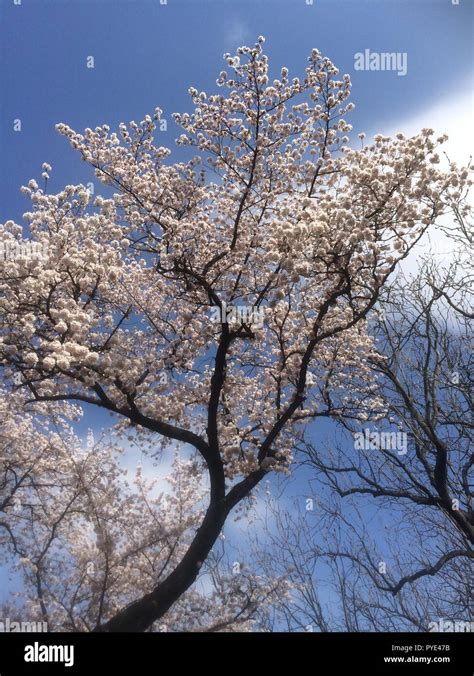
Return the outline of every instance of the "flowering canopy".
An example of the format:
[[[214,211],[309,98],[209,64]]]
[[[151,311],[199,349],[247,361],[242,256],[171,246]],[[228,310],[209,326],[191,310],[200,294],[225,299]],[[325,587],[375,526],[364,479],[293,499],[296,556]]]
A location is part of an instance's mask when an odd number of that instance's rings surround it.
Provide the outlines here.
[[[185,553],[202,518],[206,493],[194,461],[175,457],[167,488],[160,489],[139,464],[129,483],[121,458],[123,450],[114,440],[96,440],[89,434],[87,446],[81,445],[66,417],[76,417],[80,412],[71,406],[45,403],[35,406],[35,416],[28,409],[20,392],[9,395],[2,389],[0,393],[0,561],[22,578],[21,606],[8,609],[2,604],[3,618],[21,612],[22,616],[45,622],[49,631],[88,631],[141,594],[151,591],[158,580],[164,579]],[[282,580],[245,572],[235,576],[213,563],[206,567],[207,590],[189,590],[160,621],[159,631],[235,629],[252,629],[256,611],[260,611],[274,599],[275,593],[284,594],[288,585]]]

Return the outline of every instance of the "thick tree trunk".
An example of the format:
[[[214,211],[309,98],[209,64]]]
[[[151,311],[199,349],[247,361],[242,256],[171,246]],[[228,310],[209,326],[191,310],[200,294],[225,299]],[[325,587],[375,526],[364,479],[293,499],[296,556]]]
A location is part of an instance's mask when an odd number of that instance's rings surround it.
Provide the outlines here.
[[[181,561],[169,576],[150,593],[123,609],[107,622],[96,627],[94,631],[99,632],[142,632],[149,628],[151,624],[163,616],[176,601],[194,582],[203,564],[222,530],[228,512],[223,501],[219,501],[216,505],[211,501],[203,521],[196,534],[189,548]]]

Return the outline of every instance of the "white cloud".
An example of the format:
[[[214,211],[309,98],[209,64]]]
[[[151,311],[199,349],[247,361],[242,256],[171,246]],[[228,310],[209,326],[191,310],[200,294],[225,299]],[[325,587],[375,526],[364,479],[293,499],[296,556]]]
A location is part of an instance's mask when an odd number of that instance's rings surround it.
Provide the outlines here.
[[[397,123],[389,122],[386,126],[380,125],[369,133],[369,137],[378,132],[388,136],[393,136],[400,131],[408,136],[415,135],[423,128],[432,128],[436,135],[448,134],[448,141],[440,147],[440,157],[444,151],[450,160],[462,165],[467,164],[471,155],[474,155],[474,132],[473,128],[474,110],[474,101],[471,93],[463,93],[463,95],[447,97],[442,102],[412,114],[401,117]],[[429,251],[434,252],[440,264],[447,263],[452,257],[453,243],[437,229],[432,228],[402,265],[404,272],[408,274],[416,273],[419,256]],[[449,217],[444,217],[443,223],[449,223]],[[447,162],[444,158],[440,166],[446,166]]]
[[[248,26],[239,18],[234,18],[229,21],[224,30],[224,42],[226,46],[226,51],[230,51],[247,43],[250,37]]]
[[[448,97],[438,104],[422,110],[412,115],[408,114],[400,119],[396,126],[389,123],[386,128],[379,128],[373,132],[393,135],[399,131],[407,135],[413,135],[417,133],[424,127],[434,128],[435,133],[439,135],[447,133],[449,138],[443,148],[450,159],[462,164],[466,164],[474,149],[474,134],[472,122],[474,118],[474,104],[473,95],[469,92],[456,97]]]

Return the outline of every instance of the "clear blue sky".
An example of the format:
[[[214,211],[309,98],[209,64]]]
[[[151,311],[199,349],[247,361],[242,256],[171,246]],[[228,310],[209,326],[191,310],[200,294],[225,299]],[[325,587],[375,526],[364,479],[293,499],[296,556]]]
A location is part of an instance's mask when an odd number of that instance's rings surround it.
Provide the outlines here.
[[[169,0],[165,6],[158,0],[22,0],[19,6],[12,0],[0,0],[0,137],[1,159],[0,188],[0,222],[12,218],[21,221],[21,214],[29,209],[29,203],[18,189],[32,177],[39,178],[43,161],[53,165],[50,190],[59,191],[64,184],[92,181],[92,174],[53,126],[62,121],[79,130],[107,123],[114,129],[120,121],[140,120],[159,106],[168,122],[168,132],[162,132],[161,144],[171,146],[177,133],[170,113],[189,109],[188,86],[211,91],[215,88],[215,80],[223,65],[222,54],[244,44],[252,44],[260,34],[266,36],[266,50],[275,73],[285,64],[293,75],[301,75],[312,47],[317,47],[342,70],[351,74],[356,109],[349,118],[356,132],[376,129],[382,121],[384,128],[410,113],[415,115],[425,108],[447,100],[473,85],[473,0],[460,0],[457,6],[450,0],[315,0],[311,6],[304,0]],[[367,49],[378,52],[407,52],[408,75],[399,77],[396,72],[367,72],[354,70],[354,55]],[[93,414],[87,416],[82,430],[100,419]],[[13,131],[13,120],[21,119],[22,132]],[[96,68],[86,68],[86,58],[93,55]],[[327,423],[320,426],[327,433]]]

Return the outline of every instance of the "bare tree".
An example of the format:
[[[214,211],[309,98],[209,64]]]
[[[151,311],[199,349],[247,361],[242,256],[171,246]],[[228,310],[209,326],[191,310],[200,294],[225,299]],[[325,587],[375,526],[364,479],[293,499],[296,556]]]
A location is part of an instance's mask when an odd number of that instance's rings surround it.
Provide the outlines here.
[[[472,575],[461,558],[448,561],[435,575],[421,575],[395,593],[391,591],[409,567],[419,566],[437,550],[448,550],[456,545],[451,533],[438,522],[418,519],[412,510],[380,508],[376,513],[358,497],[321,496],[314,510],[305,508],[313,489],[308,487],[307,493],[286,502],[274,499],[269,502],[251,546],[253,565],[266,575],[285,575],[290,587],[288,594],[277,597],[269,608],[262,609],[260,622],[270,630],[326,632],[330,631],[425,632],[442,619],[457,620],[467,624],[474,620],[474,589]]]
[[[298,595],[296,605],[286,605],[284,617],[301,626],[308,620],[320,629],[331,628],[386,630],[413,628],[426,631],[430,618],[451,617],[471,621],[473,616],[473,592],[474,528],[473,491],[474,481],[472,363],[472,237],[464,218],[455,210],[455,223],[445,230],[452,247],[446,252],[444,265],[435,255],[423,255],[416,275],[401,274],[381,295],[375,329],[379,354],[371,361],[385,415],[357,421],[341,416],[339,432],[327,444],[301,439],[300,448],[305,464],[317,472],[316,488],[308,494],[321,493],[321,508],[316,523],[314,515],[298,510],[277,518],[280,528],[273,544],[273,570],[294,566],[295,575],[306,590]],[[317,590],[320,577],[312,569],[329,561],[340,610],[336,624],[330,621],[330,610],[321,611]]]

